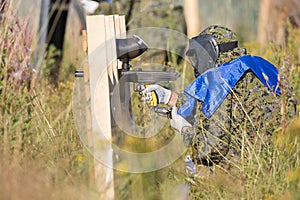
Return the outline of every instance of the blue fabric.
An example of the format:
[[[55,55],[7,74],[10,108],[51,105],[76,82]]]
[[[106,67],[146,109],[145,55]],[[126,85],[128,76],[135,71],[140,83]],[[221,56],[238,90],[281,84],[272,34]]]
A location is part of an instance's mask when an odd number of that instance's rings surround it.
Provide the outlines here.
[[[280,95],[280,89],[278,86],[278,71],[276,67],[269,62],[262,58],[256,56],[246,55],[226,63],[218,67],[209,69],[202,74],[185,89],[185,95],[187,100],[185,104],[178,110],[178,114],[185,118],[191,115],[194,107],[198,101],[203,102],[202,111],[207,117],[211,117],[211,116],[217,109],[222,103],[228,94],[243,75],[246,71],[250,69],[259,79],[265,86],[269,88],[274,92]]]

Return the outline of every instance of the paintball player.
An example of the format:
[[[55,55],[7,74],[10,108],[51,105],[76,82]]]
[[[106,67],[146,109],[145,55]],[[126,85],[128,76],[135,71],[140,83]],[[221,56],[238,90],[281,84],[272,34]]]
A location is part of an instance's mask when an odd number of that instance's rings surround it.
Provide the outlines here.
[[[189,40],[189,46],[186,52],[192,66],[193,66],[196,79],[185,89],[184,96],[169,90],[159,85],[150,85],[143,91],[146,93],[153,91],[156,93],[159,103],[166,104],[172,107],[172,118],[170,121],[171,126],[177,130],[182,134],[184,143],[190,149],[191,159],[195,164],[209,165],[217,164],[225,158],[238,158],[242,135],[247,135],[249,141],[265,140],[285,121],[283,120],[296,114],[296,103],[291,90],[283,76],[279,78],[277,68],[267,61],[259,57],[248,55],[246,49],[238,46],[236,34],[227,28],[219,26],[210,26],[203,31],[197,36]]]

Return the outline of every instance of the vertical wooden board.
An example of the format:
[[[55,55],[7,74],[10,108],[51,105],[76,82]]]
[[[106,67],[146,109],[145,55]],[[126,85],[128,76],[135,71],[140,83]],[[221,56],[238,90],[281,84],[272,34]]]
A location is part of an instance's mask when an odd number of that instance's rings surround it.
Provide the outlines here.
[[[86,125],[87,137],[87,141],[89,145],[94,143],[93,142],[92,126],[91,113],[90,107],[88,104],[90,104],[90,96],[89,69],[88,60],[85,60],[83,64],[84,78],[84,87],[83,91],[85,95],[85,97],[83,100],[84,102],[82,103],[87,103],[85,110],[86,122],[85,120]],[[94,183],[95,182],[95,178],[94,159],[89,159],[89,179],[90,183]],[[87,44],[87,32],[86,30],[82,30],[82,49],[85,54],[86,56],[88,47]]]
[[[87,53],[87,47],[88,49],[87,42],[87,31],[86,30],[82,30],[82,48],[85,53]]]
[[[115,29],[116,25],[115,26],[116,21],[115,19],[115,15],[111,15],[110,18],[110,24],[111,38],[112,36],[111,43],[111,56],[113,60],[112,61],[112,68],[114,77],[117,83],[118,83],[118,63],[117,59],[116,42],[116,33]]]
[[[111,29],[112,27],[111,20],[113,20],[113,17],[111,16],[105,16],[105,33],[105,37],[106,57],[106,61],[108,73],[108,75],[112,83],[114,83],[112,63],[112,53],[111,55],[112,50],[112,46],[111,41],[112,43]]]
[[[109,15],[111,16],[105,16],[105,20],[106,46],[106,51],[107,49],[106,56],[108,72],[110,72],[108,74],[110,78],[113,87],[114,83],[114,80],[118,80],[117,77],[114,77],[114,73],[113,73],[116,63],[116,52],[114,52],[115,47],[114,28],[114,22],[113,15]],[[113,180],[113,171],[110,169],[108,169],[106,176],[105,184],[107,185],[111,183]],[[111,165],[113,165],[112,152],[112,150],[108,152],[108,157],[109,155]],[[111,142],[112,140],[112,134],[110,131],[110,135],[107,137]],[[110,109],[110,104],[108,106]],[[111,126],[111,121],[110,124]]]
[[[109,15],[111,16],[107,16],[109,25],[110,37],[108,40],[110,48],[109,55],[109,59],[110,59],[108,64],[110,64],[110,66],[112,69],[113,78],[117,81],[118,81],[118,77],[117,62],[116,44],[115,25],[114,15]]]
[[[115,34],[116,38],[120,38],[120,21],[119,23],[120,19],[119,21],[119,15],[114,15],[114,20],[115,30]]]
[[[109,87],[109,82],[107,73],[107,69],[105,45],[105,17],[102,15],[95,16],[87,16],[87,26],[88,48],[89,69],[90,79],[91,102],[92,120],[92,129],[93,133],[103,136],[109,140],[111,139],[111,121],[110,110]],[[96,185],[103,196],[100,198],[110,199],[114,199],[113,182],[110,183],[110,185],[104,185],[105,181],[106,175],[108,171],[112,174],[111,170],[109,170],[103,165],[98,162],[95,162],[95,177]],[[94,147],[96,145],[94,140]]]
[[[93,129],[96,131],[102,131],[106,138],[109,139],[111,138],[110,112],[109,89],[109,82],[107,74],[107,55],[105,41],[106,40],[105,36],[104,15],[98,16],[87,16],[88,41],[89,45],[88,51],[89,55],[88,59],[89,59],[90,84],[91,98],[91,106],[95,114],[93,121]],[[97,121],[95,120],[100,119]]]
[[[115,28],[117,37],[122,38],[126,38],[126,29],[125,20],[125,16],[118,16],[116,21],[118,22],[115,24]],[[122,69],[122,64],[120,61],[118,64],[118,69]]]
[[[118,15],[114,15],[114,19],[115,31],[115,35],[116,39],[120,38],[120,20]],[[122,67],[122,62],[119,60],[117,60],[117,69],[121,69]]]
[[[120,30],[120,34],[121,38],[126,38],[126,29],[125,16],[119,16],[119,20]]]

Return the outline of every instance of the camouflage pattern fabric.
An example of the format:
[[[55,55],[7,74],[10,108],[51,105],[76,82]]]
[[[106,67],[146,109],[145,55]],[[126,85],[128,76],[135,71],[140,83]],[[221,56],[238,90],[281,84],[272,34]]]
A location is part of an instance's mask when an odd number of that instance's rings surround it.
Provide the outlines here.
[[[241,151],[242,141],[242,136],[245,136],[249,142],[268,142],[269,137],[282,123],[284,119],[295,115],[296,102],[291,90],[286,86],[280,88],[285,93],[284,97],[279,96],[267,89],[251,71],[247,71],[232,90],[221,105],[212,116],[211,118],[207,118],[201,111],[202,104],[200,101],[195,110],[195,114],[192,119],[187,119],[194,125],[183,133],[183,138],[186,145],[190,147],[190,151],[193,161],[198,164],[208,165],[217,164],[226,157],[231,156],[235,156],[239,157]],[[218,65],[222,64],[245,54],[246,50],[242,48],[237,48],[233,50],[222,54],[217,61]],[[184,103],[184,97],[180,97],[178,103],[178,107]]]
[[[206,29],[201,32],[201,34],[208,34],[214,36],[215,39],[218,44],[224,43],[232,41],[237,41],[237,38],[236,34],[229,29],[228,28],[216,25],[213,25],[206,28]]]
[[[152,0],[150,1],[135,1],[132,13],[132,17],[128,23],[130,29],[148,27],[150,26],[155,27],[161,27],[173,29],[181,32],[185,32],[185,21],[183,15],[183,2],[174,0]]]
[[[228,42],[237,41],[237,37],[236,34],[229,29],[228,28],[215,25],[211,25],[213,26],[210,26],[200,33],[203,34],[208,34],[214,36],[215,40],[216,40],[217,44],[228,43]],[[225,63],[235,59],[239,57],[247,54],[247,52],[245,48],[237,47],[230,51],[225,52],[221,53],[216,61],[216,66],[219,66]]]

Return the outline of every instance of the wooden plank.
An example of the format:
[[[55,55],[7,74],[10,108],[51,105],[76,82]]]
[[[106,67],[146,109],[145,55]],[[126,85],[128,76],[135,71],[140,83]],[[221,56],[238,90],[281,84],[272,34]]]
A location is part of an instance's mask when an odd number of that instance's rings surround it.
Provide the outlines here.
[[[88,60],[85,60],[83,64],[84,78],[84,87],[83,91],[78,91],[80,92],[84,92],[84,96],[83,103],[86,103],[85,114],[85,121],[86,125],[87,137],[88,143],[89,145],[93,143],[92,124],[91,116],[91,112],[89,104],[90,104],[90,95],[89,76],[89,69]],[[94,159],[89,159],[89,179],[90,183],[94,183],[95,181]],[[82,30],[82,49],[85,54],[86,56],[87,54],[88,49],[87,42],[87,32],[86,30]]]
[[[113,15],[113,21],[112,23],[114,28],[113,29],[113,34],[112,32],[114,39],[112,45],[112,55],[114,60],[113,67],[113,73],[116,81],[118,84],[118,78],[119,80],[118,74],[118,70],[121,63],[117,58],[116,39],[120,33],[119,24],[119,16],[117,15]]]
[[[109,26],[110,36],[107,41],[108,41],[109,49],[108,58],[110,63],[107,63],[110,65],[112,72],[114,81],[115,79],[117,83],[118,81],[118,70],[117,65],[118,67],[117,58],[116,46],[116,42],[115,21],[115,15],[111,15],[109,16],[105,16],[108,18]],[[112,83],[114,84],[113,80]]]
[[[121,38],[126,38],[126,29],[125,16],[123,15],[124,16],[119,16],[120,31],[120,34]]]
[[[87,47],[88,49],[87,42],[87,31],[86,30],[82,30],[82,48],[85,54],[86,52],[87,54]]]
[[[117,34],[119,38],[126,38],[126,27],[125,20],[125,16],[120,16],[118,17],[119,25],[118,23],[119,27],[117,28],[116,26],[116,30],[118,31],[118,34]],[[121,61],[118,65],[118,69],[122,69],[122,64]]]
[[[108,75],[113,85],[114,81],[113,72],[113,67],[111,61],[112,63],[112,33],[111,29],[114,28],[112,22],[113,24],[113,16],[104,16],[105,20],[105,35],[106,57],[106,61],[107,65]]]
[[[120,16],[116,15],[114,16],[115,24],[115,34],[116,38],[124,38],[126,37],[125,18],[124,16]],[[117,63],[117,65],[118,69],[122,69],[122,62],[118,60]],[[122,35],[121,33],[122,31]]]
[[[95,16],[87,16],[87,27],[88,49],[89,68],[91,99],[91,110],[93,114],[92,117],[92,127],[93,133],[100,137],[103,136],[109,140],[111,140],[111,121],[110,110],[109,87],[109,82],[107,72],[106,54],[105,47],[105,17],[102,15]],[[95,162],[95,176],[96,186],[99,191],[101,195],[100,199],[114,199],[114,187],[112,178],[108,185],[105,184],[107,175],[113,176],[112,170],[106,167],[98,162]],[[94,148],[97,142],[94,136]],[[107,150],[108,158],[111,153]],[[100,135],[101,132],[104,135]]]
[[[120,38],[120,22],[119,15],[114,15],[114,19],[115,31],[115,36],[116,40],[118,38]],[[122,62],[119,60],[117,60],[117,69],[121,69],[122,67]],[[117,71],[118,73],[118,70]]]

